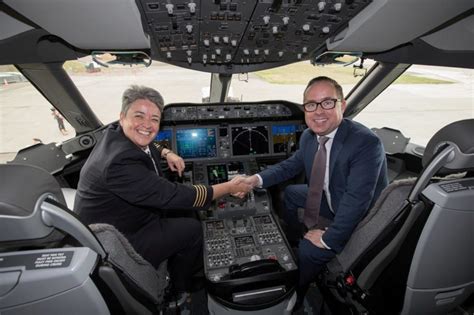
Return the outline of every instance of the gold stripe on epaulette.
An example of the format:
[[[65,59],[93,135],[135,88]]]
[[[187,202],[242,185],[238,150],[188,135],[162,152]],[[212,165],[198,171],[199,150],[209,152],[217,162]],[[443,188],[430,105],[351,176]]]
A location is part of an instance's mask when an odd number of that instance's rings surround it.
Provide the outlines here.
[[[207,189],[202,185],[193,185],[193,186],[196,190],[196,196],[195,201],[193,205],[193,207],[202,207],[204,204],[207,198]]]
[[[152,143],[155,147],[156,149],[160,150],[161,146],[158,142],[154,141],[152,141]]]

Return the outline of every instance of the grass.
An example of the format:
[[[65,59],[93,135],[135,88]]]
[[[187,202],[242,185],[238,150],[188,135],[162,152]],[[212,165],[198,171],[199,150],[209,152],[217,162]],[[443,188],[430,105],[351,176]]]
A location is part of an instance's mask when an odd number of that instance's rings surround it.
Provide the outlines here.
[[[317,67],[312,65],[308,62],[301,62],[280,67],[256,72],[255,74],[267,82],[277,84],[306,84],[308,81],[317,76],[327,76],[333,78],[341,84],[355,84],[359,81],[361,77],[354,77],[353,72],[354,71],[352,66],[342,67],[329,66],[323,67]],[[398,84],[443,84],[454,83],[453,81],[441,80],[427,77],[404,74],[393,83]]]
[[[408,74],[405,74],[401,76],[396,80],[395,80],[394,84],[449,84],[456,83],[453,81],[443,80],[426,77],[421,76],[417,76]]]
[[[327,76],[333,78],[341,84],[355,84],[359,81],[361,77],[354,77],[353,72],[353,66],[341,67],[330,66],[322,67],[312,65],[306,61],[271,69],[255,72],[256,75],[267,82],[275,84],[299,84],[304,85],[311,79],[317,76]],[[404,74],[393,83],[398,84],[447,84],[454,83],[453,81],[443,80],[409,74]],[[64,67],[68,72],[77,74],[86,72],[85,64],[76,60],[65,62]],[[10,64],[5,66],[0,66],[0,72],[17,71],[15,67]],[[109,72],[114,70],[101,67],[101,71]]]
[[[0,72],[18,72],[17,68],[12,65],[0,65]]]
[[[75,60],[70,60],[72,61],[66,61],[63,67],[66,71],[74,73],[85,73],[86,71],[85,64]]]

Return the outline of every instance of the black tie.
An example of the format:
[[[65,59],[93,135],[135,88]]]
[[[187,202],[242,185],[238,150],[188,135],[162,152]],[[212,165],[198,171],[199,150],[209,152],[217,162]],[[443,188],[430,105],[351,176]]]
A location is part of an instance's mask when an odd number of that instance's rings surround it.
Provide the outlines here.
[[[326,167],[326,162],[327,154],[325,144],[330,138],[322,136],[319,139],[319,148],[315,156],[313,163],[311,175],[308,192],[306,200],[306,205],[304,213],[304,223],[307,228],[310,229],[316,226],[318,223],[320,207],[323,190]]]
[[[147,150],[149,151],[145,151],[146,153],[150,158],[153,164],[155,171],[157,175],[160,175],[156,164],[155,161],[152,156],[151,151]]]

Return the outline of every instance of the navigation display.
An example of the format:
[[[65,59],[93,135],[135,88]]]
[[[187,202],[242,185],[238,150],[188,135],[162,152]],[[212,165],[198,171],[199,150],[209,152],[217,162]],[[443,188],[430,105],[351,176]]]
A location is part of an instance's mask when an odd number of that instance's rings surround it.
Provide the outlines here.
[[[272,127],[272,133],[273,147],[274,153],[288,153],[296,151],[296,146],[297,142],[296,135],[296,125],[276,125]]]
[[[247,155],[252,155],[265,154],[269,153],[268,130],[268,126],[253,126],[249,127],[232,127],[231,136],[232,134],[232,151],[234,156]]]
[[[215,128],[195,128],[191,129],[185,128],[187,129],[176,129],[176,136],[177,152],[183,159],[190,158],[208,158],[217,156],[216,139],[216,132]]]
[[[168,129],[166,129],[158,132],[157,136],[155,137],[155,141],[159,143],[160,145],[169,149],[172,149],[172,130]]]

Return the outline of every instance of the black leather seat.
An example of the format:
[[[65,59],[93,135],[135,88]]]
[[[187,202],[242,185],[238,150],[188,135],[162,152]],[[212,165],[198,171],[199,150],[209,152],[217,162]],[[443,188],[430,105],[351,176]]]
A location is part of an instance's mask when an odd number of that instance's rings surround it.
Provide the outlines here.
[[[375,205],[357,227],[342,253],[329,263],[325,271],[319,276],[318,283],[326,302],[334,314],[445,314],[463,303],[474,291],[474,252],[472,228],[474,221],[474,178],[472,174],[474,167],[474,118],[453,123],[443,128],[434,135],[426,147],[423,159],[424,169],[418,178],[392,182],[384,191]],[[434,176],[447,176],[442,179]]]

